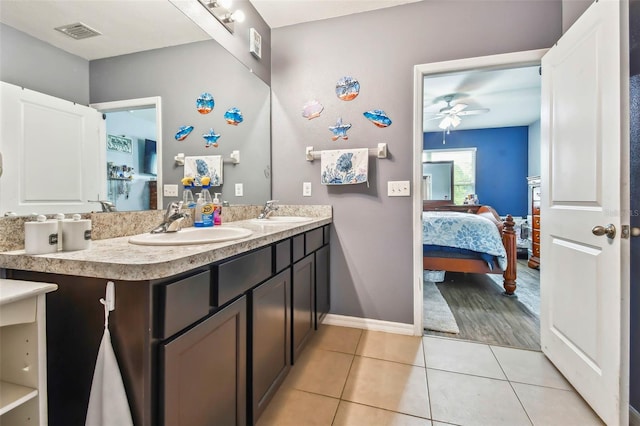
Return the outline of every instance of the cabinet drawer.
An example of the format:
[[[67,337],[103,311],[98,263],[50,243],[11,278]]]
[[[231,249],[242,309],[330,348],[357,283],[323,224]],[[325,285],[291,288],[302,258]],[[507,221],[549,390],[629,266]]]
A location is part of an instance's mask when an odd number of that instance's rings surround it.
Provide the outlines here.
[[[160,324],[161,322],[160,338],[164,339],[172,335],[209,314],[209,302],[211,281],[210,278],[210,271],[205,271],[164,286],[161,289],[161,299],[162,303]]]
[[[534,216],[533,219],[533,229],[540,229],[540,216]]]
[[[271,247],[266,247],[214,266],[215,275],[212,298],[212,306],[220,306],[233,299],[268,278],[272,275],[272,251]]]
[[[540,256],[540,244],[538,243],[533,243],[532,246],[532,250],[533,256],[539,258]]]
[[[535,243],[540,243],[540,230],[536,229],[534,229],[532,233],[532,241]]]
[[[534,202],[532,206],[532,214],[535,215],[539,215],[540,213],[540,207],[539,202]]]
[[[304,234],[299,235],[295,236],[292,238],[293,244],[293,248],[292,252],[293,256],[293,262],[296,262],[304,257],[305,253],[304,250],[305,250],[304,245]]]
[[[305,254],[311,253],[320,248],[323,244],[323,237],[324,233],[322,228],[319,228],[306,232],[305,237]]]
[[[275,274],[290,266],[291,262],[291,239],[286,240],[275,244]]]

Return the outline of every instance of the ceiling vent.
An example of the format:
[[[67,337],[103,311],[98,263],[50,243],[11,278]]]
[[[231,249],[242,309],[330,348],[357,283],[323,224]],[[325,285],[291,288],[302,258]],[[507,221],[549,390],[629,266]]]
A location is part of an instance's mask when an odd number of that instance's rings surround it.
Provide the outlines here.
[[[101,35],[101,33],[89,27],[85,24],[79,22],[77,23],[71,24],[55,28],[55,30],[59,31],[74,39],[79,40]]]

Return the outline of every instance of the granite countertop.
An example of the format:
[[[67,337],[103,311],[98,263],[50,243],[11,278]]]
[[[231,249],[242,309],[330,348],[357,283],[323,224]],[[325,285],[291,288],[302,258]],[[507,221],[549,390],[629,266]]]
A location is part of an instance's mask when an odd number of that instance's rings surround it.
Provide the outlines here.
[[[246,252],[333,222],[331,216],[314,217],[311,222],[260,225],[248,220],[243,220],[225,223],[221,226],[243,227],[254,231],[251,236],[233,241],[195,245],[171,246],[147,246],[131,244],[128,236],[92,241],[90,248],[86,250],[38,255],[28,255],[22,250],[0,252],[0,268],[109,279],[133,281],[165,278]]]

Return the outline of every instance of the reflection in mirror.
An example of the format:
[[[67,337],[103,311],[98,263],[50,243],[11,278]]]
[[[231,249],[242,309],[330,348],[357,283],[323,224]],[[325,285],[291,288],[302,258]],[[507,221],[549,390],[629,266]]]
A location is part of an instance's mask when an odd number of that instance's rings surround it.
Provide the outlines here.
[[[452,200],[453,188],[453,182],[454,176],[453,171],[454,161],[431,161],[422,163],[423,173],[423,200]]]
[[[0,80],[82,105],[111,102],[138,98],[161,97],[163,102],[162,131],[156,138],[158,155],[157,170],[158,206],[163,192],[163,184],[179,184],[184,170],[173,159],[180,153],[190,156],[219,155],[224,158],[224,185],[214,189],[232,204],[262,204],[270,198],[270,88],[216,42],[207,35],[170,2],[160,2],[151,9],[139,6],[140,2],[76,2],[48,0],[37,2],[0,2],[0,36],[3,40],[0,65]],[[52,29],[72,16],[101,31],[104,35],[80,41],[70,39]],[[80,162],[64,166],[85,173],[94,173],[98,168],[103,179],[99,198],[108,200],[106,148],[99,155],[99,164],[92,167]],[[195,100],[203,92],[213,93],[216,104],[212,113],[203,116],[195,110]],[[226,110],[238,107],[244,115],[244,122],[237,126],[227,125],[223,117]],[[202,136],[212,128],[221,135],[219,148],[206,148]],[[63,211],[42,202],[37,208],[24,208],[21,214],[36,212],[46,214]],[[181,125],[194,125],[194,131],[185,141],[177,141],[174,136]],[[41,192],[48,196],[58,191],[65,191],[64,186],[48,182]],[[4,204],[4,193],[0,191],[0,215],[16,210]],[[229,159],[232,151],[240,151],[241,164],[232,164]],[[243,183],[243,197],[235,197],[235,183]],[[0,150],[5,156],[5,173],[0,182],[6,181],[8,161],[0,139]],[[100,204],[94,203],[87,210],[78,208],[76,212],[100,210]],[[21,173],[12,184],[16,187],[24,186]],[[115,187],[120,198],[126,198],[126,189]],[[164,203],[181,199],[181,190],[176,197],[165,197]],[[123,37],[124,42],[105,44],[116,36]],[[137,165],[136,175],[142,175],[144,165]],[[44,171],[54,164],[38,164]],[[163,45],[148,46],[151,40]],[[128,132],[114,131],[116,137]],[[101,143],[106,146],[106,131]],[[85,181],[82,176],[72,183]],[[94,192],[90,199],[95,199],[98,194]],[[49,18],[58,20],[55,26]]]

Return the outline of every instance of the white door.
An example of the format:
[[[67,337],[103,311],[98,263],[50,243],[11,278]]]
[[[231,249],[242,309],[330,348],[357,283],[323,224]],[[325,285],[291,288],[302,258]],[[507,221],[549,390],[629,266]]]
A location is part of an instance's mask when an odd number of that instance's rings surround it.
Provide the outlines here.
[[[628,161],[621,148],[626,146],[628,107],[622,94],[629,71],[623,64],[627,36],[621,37],[621,16],[625,16],[623,1],[600,0],[591,6],[543,58],[542,62],[541,171],[541,349],[605,422],[609,425],[627,424],[628,404],[627,352],[622,350],[628,337],[628,314],[624,308],[628,286],[628,277],[622,257],[628,258],[629,242],[620,238],[621,223],[628,223],[628,218],[620,215],[628,198],[628,175],[621,170],[621,156]],[[593,235],[592,227],[613,225],[617,231],[614,238]]]
[[[86,212],[100,208],[98,204],[87,202],[105,196],[106,179],[104,159],[100,149],[100,138],[101,114],[95,109],[0,81],[0,149],[4,162],[3,173],[0,182],[0,216],[10,211],[21,215],[33,213],[65,213]]]

